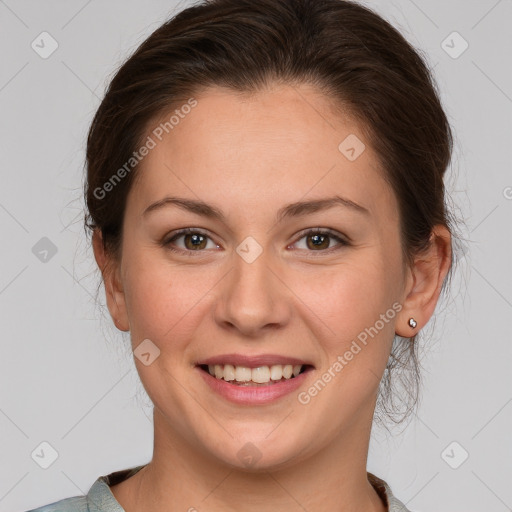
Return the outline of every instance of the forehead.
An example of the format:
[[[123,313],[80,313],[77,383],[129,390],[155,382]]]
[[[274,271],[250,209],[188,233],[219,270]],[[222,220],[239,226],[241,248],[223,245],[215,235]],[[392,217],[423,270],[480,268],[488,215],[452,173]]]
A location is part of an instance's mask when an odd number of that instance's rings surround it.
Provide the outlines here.
[[[308,85],[276,85],[269,89],[249,94],[218,87],[207,88],[194,96],[194,101],[175,106],[148,127],[147,136],[152,139],[154,146],[137,167],[137,196],[140,207],[166,195],[185,195],[216,204],[226,204],[248,209],[261,207],[264,201],[266,208],[278,208],[282,203],[296,201],[304,197],[313,198],[338,193],[372,210],[394,205],[394,198],[383,176],[379,161],[358,125],[349,115],[334,110],[332,102],[317,89]]]

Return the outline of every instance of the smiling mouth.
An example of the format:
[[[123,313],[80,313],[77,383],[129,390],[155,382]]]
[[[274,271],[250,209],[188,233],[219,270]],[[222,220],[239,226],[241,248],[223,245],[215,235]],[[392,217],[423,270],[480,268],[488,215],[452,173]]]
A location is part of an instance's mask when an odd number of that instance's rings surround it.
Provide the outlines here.
[[[242,366],[226,364],[227,365],[214,364],[216,365],[199,365],[200,368],[218,380],[223,380],[231,384],[239,386],[266,386],[293,379],[299,375],[314,368],[309,365],[276,365],[266,366],[264,365],[253,368]]]

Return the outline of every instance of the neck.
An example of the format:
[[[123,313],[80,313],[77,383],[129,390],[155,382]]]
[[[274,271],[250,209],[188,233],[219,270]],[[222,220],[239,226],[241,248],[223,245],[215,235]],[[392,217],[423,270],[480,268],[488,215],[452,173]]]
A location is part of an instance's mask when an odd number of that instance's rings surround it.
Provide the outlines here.
[[[367,479],[366,464],[371,430],[360,429],[362,424],[371,425],[371,421],[364,419],[354,422],[350,429],[312,456],[281,468],[273,468],[250,471],[232,467],[207,456],[172,429],[155,407],[154,418],[155,434],[153,460],[133,477],[113,487],[112,491],[126,512],[138,511],[167,512],[207,510],[211,512],[268,512],[277,510],[298,511],[330,510],[338,512],[354,512],[362,510],[369,512],[386,512],[387,508]]]

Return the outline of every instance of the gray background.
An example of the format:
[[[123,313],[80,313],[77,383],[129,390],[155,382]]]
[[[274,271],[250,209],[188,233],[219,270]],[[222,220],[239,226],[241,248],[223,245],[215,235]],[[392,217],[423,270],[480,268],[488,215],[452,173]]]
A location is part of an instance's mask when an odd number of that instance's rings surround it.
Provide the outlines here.
[[[105,312],[94,304],[98,275],[82,229],[81,191],[86,131],[110,77],[128,54],[181,5],[174,1],[0,1],[0,153],[1,157],[0,220],[1,229],[0,310],[2,331],[0,405],[0,511],[23,510],[87,492],[97,476],[150,461],[152,450],[151,406],[137,376],[127,334],[118,333]],[[413,511],[458,512],[512,510],[512,383],[511,360],[512,274],[510,265],[512,202],[512,178],[510,159],[512,120],[512,74],[510,70],[512,6],[511,0],[375,1],[365,2],[399,28],[414,46],[423,50],[435,72],[444,105],[456,136],[454,157],[446,185],[467,226],[461,230],[470,243],[456,250],[462,258],[451,293],[438,305],[436,316],[424,329],[432,338],[423,346],[424,392],[418,415],[391,436],[381,429],[374,430],[367,469],[388,481],[396,495]],[[45,60],[30,45],[45,30],[57,41],[58,49]],[[463,47],[454,30],[470,44],[466,51],[454,58]],[[52,450],[41,443],[48,442],[59,456],[50,466]],[[51,49],[51,41],[45,38],[44,51]],[[102,289],[98,301],[105,304]]]

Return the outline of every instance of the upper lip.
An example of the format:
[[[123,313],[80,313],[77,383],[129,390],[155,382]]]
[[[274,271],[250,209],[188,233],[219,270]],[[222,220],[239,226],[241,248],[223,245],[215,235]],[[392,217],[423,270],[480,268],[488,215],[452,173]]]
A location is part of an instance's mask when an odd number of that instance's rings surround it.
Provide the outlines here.
[[[222,365],[229,364],[235,366],[242,366],[251,368],[255,368],[261,366],[284,365],[312,365],[307,361],[288,356],[273,354],[264,354],[248,356],[249,355],[237,354],[226,354],[215,356],[198,361],[196,365]]]

